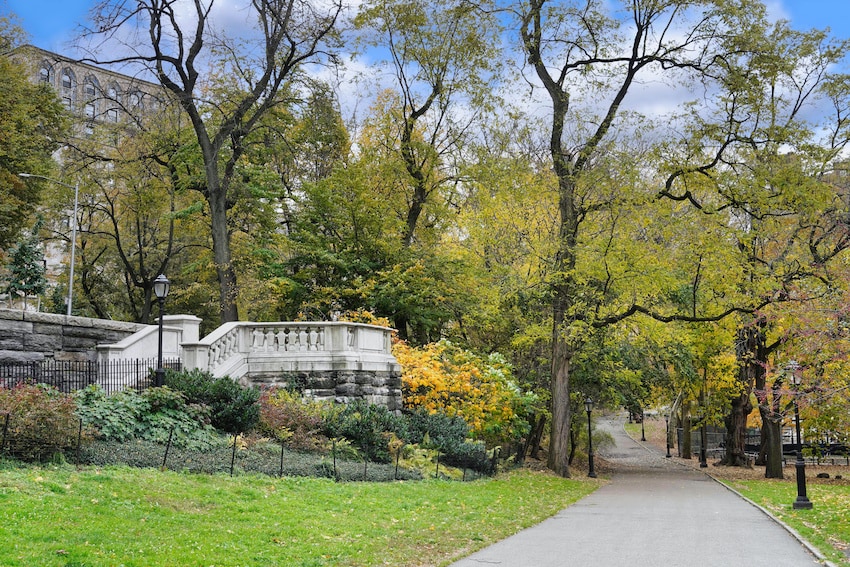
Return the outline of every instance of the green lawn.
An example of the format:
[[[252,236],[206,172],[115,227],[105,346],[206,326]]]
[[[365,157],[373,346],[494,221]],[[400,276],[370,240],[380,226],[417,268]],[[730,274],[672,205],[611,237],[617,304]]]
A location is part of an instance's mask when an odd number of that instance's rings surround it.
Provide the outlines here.
[[[837,565],[850,566],[848,555],[850,551],[850,485],[808,484],[807,489],[807,496],[813,503],[813,510],[793,510],[792,505],[796,497],[796,484],[793,477],[789,480],[750,480],[724,481],[730,486],[761,506],[793,528]]]
[[[65,466],[41,468],[8,468],[0,471],[0,565],[11,567],[179,566],[208,567],[243,566],[355,566],[378,565],[410,566],[443,565],[550,516],[599,487],[599,483],[585,479],[562,479],[546,473],[520,471],[474,482],[427,481],[380,483],[337,483],[326,479],[184,474],[123,467],[78,470]]]

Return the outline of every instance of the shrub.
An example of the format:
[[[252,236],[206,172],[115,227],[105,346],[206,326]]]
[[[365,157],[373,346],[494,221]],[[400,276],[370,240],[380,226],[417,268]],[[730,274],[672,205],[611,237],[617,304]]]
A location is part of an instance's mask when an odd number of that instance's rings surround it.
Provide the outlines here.
[[[362,453],[365,459],[386,463],[391,461],[389,446],[389,442],[393,434],[402,439],[407,439],[408,435],[405,420],[391,413],[386,407],[370,404],[362,400],[357,400],[348,404],[338,413],[326,421],[325,430],[331,437],[342,437],[352,442]]]
[[[135,438],[138,434],[140,417],[147,411],[147,402],[133,390],[128,390],[109,395],[97,385],[91,385],[86,388],[75,393],[76,408],[78,416],[82,419],[85,426],[94,430],[101,438],[123,441]]]
[[[124,441],[140,439],[164,444],[171,436],[174,446],[204,449],[221,444],[219,437],[209,424],[208,409],[196,404],[187,404],[184,395],[167,387],[147,389],[141,394],[133,390],[127,390],[107,396],[98,386],[90,386],[76,394],[77,412],[86,426],[94,429],[99,437],[105,440]]]
[[[481,442],[474,442],[468,441],[469,427],[459,416],[451,417],[439,412],[432,413],[422,410],[406,413],[410,435],[409,439],[411,443],[418,443],[428,447],[438,449],[442,454],[441,461],[448,465],[463,468],[469,468],[482,473],[492,473],[492,463],[488,457],[485,445]]]
[[[432,413],[441,412],[453,417],[460,416],[469,424],[473,437],[493,445],[515,440],[525,434],[529,428],[525,415],[534,402],[532,394],[521,392],[513,379],[510,365],[497,353],[483,357],[444,340],[415,349],[401,340],[393,344],[393,353],[402,366],[403,398],[405,409],[422,409]]]
[[[4,440],[11,454],[22,460],[33,461],[52,457],[76,446],[79,434],[79,420],[75,414],[75,405],[72,397],[48,386],[20,384],[12,388],[0,388],[0,427],[4,427],[7,414],[8,416],[8,429]]]
[[[328,404],[303,400],[300,394],[283,388],[265,389],[259,398],[260,414],[258,428],[261,433],[283,441],[292,449],[314,451],[326,447],[327,438],[323,434],[324,415],[328,408]]]
[[[227,433],[236,434],[248,431],[258,424],[260,411],[259,403],[260,391],[256,387],[245,388],[228,377],[214,378],[210,373],[197,370],[180,372],[170,371],[165,374],[165,385],[181,392],[185,395],[189,403],[207,405],[210,409],[210,420],[213,427]]]

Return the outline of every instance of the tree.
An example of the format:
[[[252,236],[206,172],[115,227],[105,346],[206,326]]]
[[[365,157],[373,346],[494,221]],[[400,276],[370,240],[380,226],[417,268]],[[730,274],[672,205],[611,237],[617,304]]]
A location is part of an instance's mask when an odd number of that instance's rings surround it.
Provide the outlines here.
[[[10,252],[10,260],[7,268],[9,273],[7,286],[5,291],[11,296],[22,295],[24,300],[24,308],[26,308],[27,297],[31,295],[39,295],[45,293],[47,286],[47,281],[45,277],[44,254],[40,247],[38,234],[42,223],[39,219],[29,236],[19,241]]]
[[[238,201],[237,182],[238,165],[246,152],[246,140],[261,124],[263,117],[283,102],[290,86],[297,81],[304,64],[323,61],[334,41],[335,26],[342,9],[342,2],[314,3],[307,0],[251,0],[246,7],[256,26],[236,40],[214,27],[214,0],[197,0],[191,13],[184,13],[176,0],[157,1],[103,0],[95,6],[93,26],[86,34],[118,41],[130,26],[147,30],[148,42],[131,45],[125,56],[92,58],[96,64],[132,64],[145,66],[178,102],[190,120],[202,159],[202,172],[193,188],[201,192],[208,203],[214,260],[219,286],[220,313],[222,322],[238,320],[238,288],[231,247],[232,234],[239,229],[231,223],[230,212]],[[216,86],[214,81],[226,79],[229,84]]]
[[[386,158],[406,174],[396,181],[402,188],[404,207],[398,212],[406,224],[400,238],[404,246],[409,247],[415,242],[424,215],[434,224],[441,206],[453,200],[451,192],[458,181],[457,160],[451,160],[463,147],[474,119],[486,111],[492,74],[498,67],[495,47],[498,43],[499,22],[480,5],[462,2],[449,4],[432,0],[397,1],[393,0],[369,0],[362,4],[355,22],[361,34],[360,41],[365,45],[387,50],[395,89],[393,96],[384,98],[385,110],[377,115],[374,130],[384,134],[379,139]],[[428,205],[436,209],[428,214]]]
[[[616,202],[587,199],[584,181],[598,166],[597,162],[616,133],[615,124],[621,113],[623,103],[639,76],[654,71],[670,73],[679,70],[705,68],[715,53],[718,28],[728,30],[721,20],[723,14],[702,3],[640,0],[623,4],[623,12],[606,13],[602,2],[553,2],[549,0],[532,0],[517,7],[522,44],[528,62],[551,101],[551,130],[549,149],[558,188],[559,231],[554,273],[551,280],[553,319],[552,384],[553,421],[548,465],[559,474],[569,477],[570,383],[571,362],[582,341],[581,326],[606,324],[605,320],[593,322],[587,319],[595,310],[593,303],[587,304],[581,298],[593,296],[577,273],[581,232],[585,219],[597,209],[615,210]],[[585,88],[590,88],[598,113],[590,123],[578,123],[579,115],[571,106]],[[684,4],[696,11],[705,6],[706,12],[689,26]],[[615,315],[612,320],[620,320],[628,313],[628,308]]]
[[[52,165],[51,155],[59,146],[67,129],[68,124],[64,109],[52,89],[45,85],[33,85],[27,79],[25,68],[14,61],[13,50],[21,40],[22,32],[10,17],[1,17],[0,22],[0,251],[5,250],[19,239],[21,230],[33,220],[32,215],[40,201],[41,184],[25,181],[16,174],[25,173],[49,175]]]
[[[782,297],[782,270],[762,280],[765,270],[749,271],[754,265],[740,245],[729,247],[729,237],[746,232],[740,211],[753,201],[751,194],[767,200],[771,191],[760,184],[741,184],[739,174],[759,167],[749,152],[779,140],[805,143],[806,133],[770,120],[770,75],[776,68],[774,57],[782,38],[771,35],[762,3],[746,0],[735,2],[693,2],[646,0],[624,3],[622,11],[606,11],[602,2],[555,2],[535,0],[519,8],[521,37],[528,60],[553,105],[550,152],[559,192],[559,235],[552,286],[553,302],[553,429],[549,464],[557,473],[567,475],[570,373],[572,360],[593,331],[641,314],[661,321],[714,322],[737,313],[751,314]],[[671,117],[667,123],[682,128],[652,131],[652,124],[631,124],[623,106],[643,75],[654,72],[670,81],[685,79],[703,84],[712,97],[684,108],[692,113],[687,121]],[[615,144],[622,145],[628,132],[652,132],[653,140],[645,139],[643,147],[657,146],[656,158],[618,154],[624,163],[636,162],[632,173],[607,159]],[[784,215],[801,212],[801,193],[784,185],[772,189],[786,200]],[[637,209],[639,180],[660,187],[654,198],[641,197],[652,212]],[[706,226],[699,245],[711,248],[711,255],[694,254],[693,235],[695,226]],[[776,108],[780,114],[803,106],[808,99],[793,96]],[[639,229],[632,214],[663,221],[671,227],[662,230],[651,224]],[[670,299],[690,288],[694,305]],[[627,241],[613,240],[630,234],[640,245],[629,250]],[[597,190],[601,183],[615,179],[619,189]],[[837,241],[828,237],[819,253],[826,254]],[[609,239],[594,238],[593,230],[602,229]],[[719,270],[705,268],[704,261],[713,261]],[[662,242],[666,261],[654,248]],[[649,282],[643,272],[652,272],[657,281]],[[726,282],[717,274],[737,274]],[[582,121],[581,109],[593,119]],[[589,91],[593,104],[589,105],[584,93]],[[603,259],[592,262],[591,251]],[[719,263],[714,250],[728,262]],[[741,186],[750,192],[742,199]]]

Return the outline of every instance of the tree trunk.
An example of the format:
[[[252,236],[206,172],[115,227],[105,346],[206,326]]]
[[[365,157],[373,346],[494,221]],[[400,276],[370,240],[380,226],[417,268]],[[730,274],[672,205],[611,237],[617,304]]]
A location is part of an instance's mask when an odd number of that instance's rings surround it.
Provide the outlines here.
[[[684,459],[691,459],[693,454],[690,410],[691,402],[686,402],[682,407],[682,427],[683,431],[680,457]]]
[[[764,321],[756,318],[749,324],[743,326],[738,330],[736,342],[736,356],[738,363],[738,378],[741,388],[741,394],[732,400],[730,411],[726,418],[726,453],[721,461],[722,465],[750,467],[751,463],[745,451],[747,419],[753,407],[749,397],[758,383],[764,384],[767,351],[765,346]]]
[[[557,474],[563,477],[569,477],[569,441],[571,416],[569,398],[569,382],[570,360],[566,343],[560,335],[560,325],[557,321],[554,327],[551,388],[552,396],[552,418],[549,451],[547,466]]]
[[[216,179],[208,188],[207,197],[210,207],[212,241],[213,245],[213,254],[219,286],[219,302],[221,323],[239,321],[237,304],[238,292],[236,273],[233,266],[230,242],[230,236],[226,190],[218,180],[217,172],[210,172],[207,166],[207,179]]]
[[[746,427],[748,416],[753,409],[750,400],[750,389],[732,400],[730,410],[725,419],[726,432],[725,437],[725,453],[720,462],[721,465],[747,467],[752,466],[745,452]]]
[[[527,440],[526,447],[523,453],[523,457],[528,454],[531,458],[537,459],[539,455],[540,443],[545,430],[546,418],[544,414],[538,415]]]
[[[760,406],[760,412],[762,416],[762,432],[765,437],[766,458],[765,469],[765,478],[784,478],[782,458],[782,440],[781,431],[782,417],[772,413],[771,411],[769,416]]]
[[[570,432],[570,447],[568,461],[569,466],[572,466],[577,450],[578,442],[577,433],[574,427],[571,427]]]

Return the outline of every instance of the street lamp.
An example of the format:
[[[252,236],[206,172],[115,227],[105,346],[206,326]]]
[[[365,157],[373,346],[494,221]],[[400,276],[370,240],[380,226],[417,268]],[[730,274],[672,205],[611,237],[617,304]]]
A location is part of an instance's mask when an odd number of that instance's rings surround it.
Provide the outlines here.
[[[644,424],[645,420],[645,415],[646,417],[645,411],[642,407],[641,410],[641,441],[646,441],[645,432],[645,428]]]
[[[72,313],[73,290],[74,284],[75,251],[77,226],[78,203],[79,195],[79,182],[73,186],[52,178],[36,174],[22,173],[18,173],[18,176],[24,178],[36,178],[45,180],[74,190],[74,196],[73,215],[71,225],[71,251],[67,300],[67,308],[66,313],[69,317]]]
[[[796,460],[795,464],[797,487],[797,497],[793,505],[793,509],[812,509],[813,505],[811,501],[807,498],[806,490],[805,461],[803,460],[801,431],[798,399],[799,391],[799,387],[802,381],[802,375],[799,364],[796,361],[792,360],[786,364],[786,371],[790,374],[792,383],[794,384],[794,401],[795,423],[797,442]]]
[[[706,418],[704,410],[702,408],[699,415],[700,425],[700,468],[708,468],[707,459],[707,441]]]
[[[594,467],[594,457],[592,443],[591,414],[593,407],[593,400],[588,396],[584,402],[587,415],[588,433],[588,458],[589,468],[588,477],[593,478],[597,477]]]
[[[665,421],[665,428],[666,434],[665,432],[666,454],[666,458],[671,458],[670,448],[669,435],[669,414],[665,413],[664,415]]]
[[[164,274],[160,274],[154,281],[154,293],[157,298],[159,305],[158,338],[158,365],[155,377],[155,386],[159,387],[163,386],[164,382],[163,353],[163,325],[164,303],[169,291],[170,283]]]

